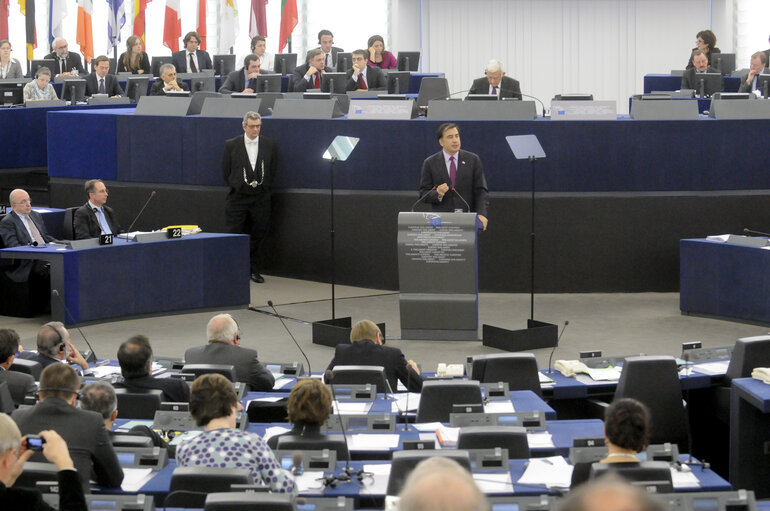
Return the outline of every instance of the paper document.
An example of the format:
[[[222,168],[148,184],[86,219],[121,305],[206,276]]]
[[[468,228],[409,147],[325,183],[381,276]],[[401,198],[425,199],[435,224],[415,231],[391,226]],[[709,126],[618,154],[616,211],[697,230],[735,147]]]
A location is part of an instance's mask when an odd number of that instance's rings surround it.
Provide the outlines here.
[[[573,467],[566,462],[563,457],[557,456],[544,458],[530,458],[528,465],[523,475],[517,482],[521,484],[532,485],[544,485],[550,488],[554,487],[565,488],[570,488]]]
[[[448,427],[441,425],[434,431],[439,442],[443,447],[452,446],[456,446],[458,441],[459,433],[460,428],[456,427]]]
[[[717,241],[726,242],[730,235],[728,234],[724,234],[726,235],[713,235],[707,236],[706,240]]]
[[[621,368],[611,367],[606,368],[587,368],[587,374],[595,381],[615,381],[619,380],[621,372]]]
[[[482,472],[478,473],[474,473],[473,478],[480,490],[486,494],[503,493],[511,493],[513,486],[510,473],[499,473]]]
[[[121,489],[126,492],[134,493],[139,491],[143,485],[153,477],[152,470],[151,468],[127,468],[123,468],[124,477],[121,485]]]
[[[509,400],[496,400],[487,402],[484,406],[484,413],[515,413],[515,411],[512,402]]]
[[[539,383],[544,384],[556,383],[554,382],[556,381],[541,372],[538,372]]]
[[[372,405],[372,402],[350,401],[340,401],[342,402],[335,401],[333,404],[333,413],[341,415],[364,415],[368,413]]]
[[[295,380],[294,378],[282,376],[277,377],[279,378],[275,378],[275,382],[273,388],[274,389],[279,389],[283,388],[288,385],[293,381]]]
[[[289,432],[291,430],[284,427],[275,426],[271,427],[268,427],[265,432],[262,438],[266,443],[269,438],[274,436]]]
[[[535,448],[554,448],[555,446],[553,442],[551,434],[547,432],[541,432],[537,433],[527,433],[527,438],[530,449]]]
[[[151,427],[153,423],[153,420],[146,419],[148,420],[131,420],[118,427],[118,430],[123,431],[127,431],[134,427],[139,425],[144,426]]]
[[[435,432],[436,429],[442,426],[442,423],[438,422],[431,422],[429,423],[418,423],[410,424],[409,427],[411,429],[422,432]]]
[[[353,434],[348,437],[348,445],[351,450],[366,451],[387,451],[398,447],[400,436],[397,434],[378,434]]]
[[[168,444],[175,446],[187,440],[196,437],[204,432],[201,430],[191,430],[175,436]]]
[[[694,488],[700,488],[700,483],[696,476],[691,472],[681,472],[672,466],[671,470],[672,478],[672,482],[675,489]]]
[[[393,394],[394,400],[391,404],[391,411],[395,413],[411,411],[417,411],[420,401],[420,393],[400,393],[398,394]],[[406,409],[408,404],[408,410]]]
[[[91,370],[95,378],[105,378],[114,375],[120,375],[121,371],[120,367],[114,366],[108,366],[99,366],[91,367]]]
[[[323,488],[322,480],[325,474],[321,471],[307,471],[300,475],[294,476],[295,485],[299,493],[306,492],[310,490],[319,490]]]
[[[703,374],[712,375],[718,375],[725,374],[729,365],[729,360],[722,360],[724,361],[707,362],[705,363],[695,364],[691,366],[692,370]]]

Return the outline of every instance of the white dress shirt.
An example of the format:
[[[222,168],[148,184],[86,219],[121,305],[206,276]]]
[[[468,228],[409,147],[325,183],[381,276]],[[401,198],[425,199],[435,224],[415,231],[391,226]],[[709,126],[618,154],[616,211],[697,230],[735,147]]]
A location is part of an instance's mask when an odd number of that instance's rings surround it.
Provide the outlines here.
[[[258,154],[258,147],[259,135],[252,141],[244,132],[244,140],[247,152],[252,169],[256,170],[256,165]]]

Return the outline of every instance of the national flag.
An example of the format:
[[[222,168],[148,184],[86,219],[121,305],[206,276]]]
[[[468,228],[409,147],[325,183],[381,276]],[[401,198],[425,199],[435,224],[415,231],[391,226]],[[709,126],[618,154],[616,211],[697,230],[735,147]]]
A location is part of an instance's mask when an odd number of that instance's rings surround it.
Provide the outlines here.
[[[235,46],[235,41],[238,35],[239,31],[237,0],[220,0],[220,9],[219,38],[218,51],[221,53],[227,53],[231,47]]]
[[[93,35],[92,24],[93,0],[77,0],[78,7],[77,28],[76,42],[79,44],[81,52],[85,58],[86,62],[90,62],[94,55]]]
[[[134,10],[133,35],[141,37],[143,42],[145,41],[145,12],[147,5],[151,0],[134,0]]]
[[[259,35],[267,38],[267,34],[266,6],[269,0],[251,0],[250,25],[249,36],[253,38],[254,36]]]
[[[0,39],[9,39],[9,31],[8,24],[10,4],[10,0],[0,0]]]
[[[279,41],[279,52],[282,52],[288,41],[294,29],[298,23],[298,13],[296,0],[282,0],[281,11],[281,19]]]
[[[66,0],[49,0],[49,30],[48,41],[50,46],[56,38],[63,37],[63,33],[62,26],[63,20],[67,15],[67,11]]]
[[[200,49],[206,50],[207,29],[206,22],[206,0],[198,0],[197,21],[197,26],[196,30],[200,36]]]
[[[35,4],[34,0],[18,0],[21,14],[25,16],[26,41],[27,59],[30,62],[33,58],[33,50],[37,47],[36,36],[35,13]]]
[[[179,51],[179,40],[181,36],[180,0],[166,0],[163,40],[163,44],[175,52]]]
[[[118,45],[121,40],[121,36],[120,32],[124,25],[126,20],[124,0],[106,0],[109,5],[108,18],[108,49],[110,50]]]

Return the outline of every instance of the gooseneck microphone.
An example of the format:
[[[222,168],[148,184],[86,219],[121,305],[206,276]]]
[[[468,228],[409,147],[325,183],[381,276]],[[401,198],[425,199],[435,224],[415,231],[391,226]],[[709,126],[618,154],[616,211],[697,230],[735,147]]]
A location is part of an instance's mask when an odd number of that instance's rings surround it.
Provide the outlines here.
[[[423,195],[416,201],[413,203],[410,209],[411,212],[414,212],[414,208],[420,203],[424,201],[432,191],[436,190],[438,188],[435,186],[433,186],[432,190],[429,191]]]
[[[471,209],[468,203],[463,197],[456,189],[453,185],[451,188],[451,189],[462,201],[464,203],[468,210],[468,212],[471,212]]]
[[[337,476],[333,476],[329,481],[325,481],[325,484],[329,485],[331,484],[336,485],[337,482],[347,482],[351,480],[350,455],[350,450],[347,439],[344,424],[344,419],[340,411],[339,404],[336,395],[334,384],[334,376],[332,370],[326,370],[324,374],[324,382],[330,387],[337,412],[344,441],[348,454],[344,471],[344,475]]]
[[[312,377],[312,373],[309,360],[307,356],[296,339],[288,328],[280,314],[278,314],[273,304],[272,299],[267,301],[268,306],[272,309],[275,315],[281,322],[283,326],[305,359],[307,364],[308,372],[308,376]]]
[[[132,232],[132,229],[139,218],[151,200],[156,194],[156,190],[153,190],[144,205],[139,212],[132,223],[130,225],[126,232],[128,233]]]
[[[747,229],[749,228],[744,228],[743,231],[746,234],[750,236],[755,236],[770,237],[769,233]]]
[[[543,101],[536,97],[531,95],[526,94],[519,92],[519,95],[520,93],[522,97],[525,97],[533,99],[541,104],[542,110],[542,117],[546,117],[546,109]]]
[[[76,323],[57,289],[53,289],[51,292],[52,295],[56,297],[64,309],[66,314],[75,326],[81,336],[86,343],[90,350],[90,352],[85,358],[88,363],[95,363],[97,360],[94,349],[80,328]]]
[[[561,333],[558,337],[556,345],[553,348],[549,356],[548,370],[548,374],[553,374],[552,363],[552,358],[556,350],[559,345],[560,340],[562,337],[570,321],[565,320]]]

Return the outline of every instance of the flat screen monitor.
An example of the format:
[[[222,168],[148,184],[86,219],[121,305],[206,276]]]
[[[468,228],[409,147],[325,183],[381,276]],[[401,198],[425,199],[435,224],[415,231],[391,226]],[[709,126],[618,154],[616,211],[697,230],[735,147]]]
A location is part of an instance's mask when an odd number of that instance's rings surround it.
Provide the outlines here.
[[[76,103],[85,101],[86,80],[81,78],[67,78],[62,85],[62,99]]]
[[[275,73],[273,74],[260,74],[256,80],[256,87],[255,92],[258,93],[266,92],[273,93],[280,93],[282,84],[282,75]]]
[[[404,51],[398,53],[397,60],[397,67],[399,71],[412,71],[416,72],[418,69],[421,52],[417,51]]]
[[[555,95],[553,99],[555,101],[593,101],[593,95],[588,93],[564,93]]]
[[[322,92],[338,93],[345,94],[347,77],[345,72],[334,72],[332,73],[326,73],[322,74],[321,87]]]
[[[12,82],[8,83],[0,83],[0,104],[7,105],[19,105],[24,103],[23,94],[24,82]]]
[[[700,96],[701,98],[710,96],[715,93],[721,91],[723,82],[721,73],[703,73],[695,75],[695,88],[696,94]]]
[[[208,92],[216,92],[216,85],[214,76],[203,76],[199,76],[191,77],[189,85],[191,92],[207,91]]]
[[[274,55],[274,66],[273,68],[276,73],[283,75],[292,74],[297,65],[297,53],[289,53],[279,54],[281,53]]]
[[[339,52],[336,57],[337,58],[336,71],[340,72],[344,72],[352,68],[352,53],[344,52]]]
[[[147,95],[149,86],[150,76],[135,75],[127,77],[126,91],[126,95],[130,98],[132,102],[138,102],[140,97]]]
[[[52,74],[53,75],[57,74],[55,72],[56,61],[53,59],[38,59],[32,60],[30,68],[30,77],[34,78],[38,68],[43,66],[48,67]]]
[[[233,54],[218,54],[213,56],[213,62],[214,74],[224,77],[235,70],[235,60],[236,56]]]
[[[734,53],[713,53],[711,56],[711,66],[718,72],[723,75],[730,75],[735,70],[736,56]]]
[[[408,94],[411,76],[411,73],[407,71],[392,71],[387,74],[387,88],[388,94]]]
[[[160,67],[164,64],[169,63],[173,63],[173,56],[153,56],[151,59],[151,69],[152,75],[156,77],[160,76]],[[178,69],[177,72],[181,72]]]
[[[768,98],[770,95],[770,74],[762,74],[758,76],[757,87],[761,91],[764,98]]]

